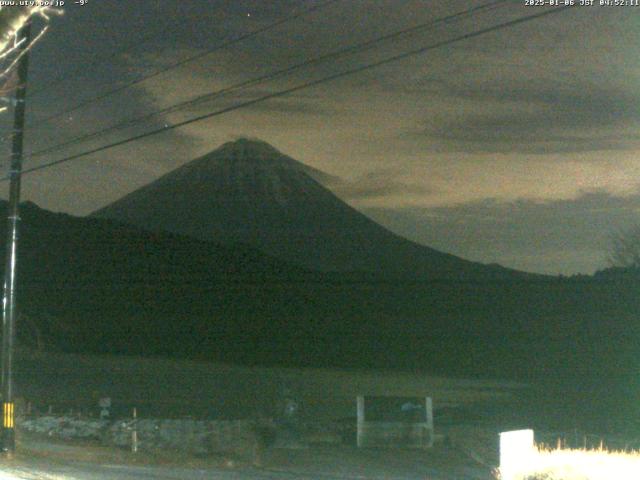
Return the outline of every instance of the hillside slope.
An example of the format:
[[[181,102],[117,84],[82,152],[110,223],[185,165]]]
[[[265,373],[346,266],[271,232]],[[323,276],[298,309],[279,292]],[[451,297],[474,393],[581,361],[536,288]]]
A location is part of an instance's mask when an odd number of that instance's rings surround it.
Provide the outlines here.
[[[19,336],[23,342],[69,352],[118,353],[216,360],[248,364],[307,366],[399,368],[451,375],[478,375],[524,379],[535,377],[562,379],[569,375],[615,377],[635,372],[640,323],[638,318],[640,278],[445,280],[390,280],[367,275],[310,272],[291,266],[244,246],[227,247],[176,235],[149,232],[107,220],[80,218],[48,212],[31,205],[23,206],[18,271]],[[5,225],[0,222],[0,250],[4,251]]]

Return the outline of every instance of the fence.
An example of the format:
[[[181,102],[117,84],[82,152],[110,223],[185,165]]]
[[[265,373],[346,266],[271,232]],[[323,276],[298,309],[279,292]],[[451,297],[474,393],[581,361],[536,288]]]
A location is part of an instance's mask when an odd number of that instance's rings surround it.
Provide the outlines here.
[[[357,397],[357,447],[378,446],[398,446],[418,448],[424,448],[433,446],[434,435],[432,401],[430,397],[366,397],[361,395]]]
[[[113,420],[93,418],[80,418],[73,416],[53,416],[46,415],[30,418],[18,418],[17,427],[20,432],[28,432],[65,440],[78,439],[138,451],[150,451],[170,449],[194,454],[229,453],[253,456],[267,440],[269,424],[251,420],[212,420],[174,419],[141,419]]]

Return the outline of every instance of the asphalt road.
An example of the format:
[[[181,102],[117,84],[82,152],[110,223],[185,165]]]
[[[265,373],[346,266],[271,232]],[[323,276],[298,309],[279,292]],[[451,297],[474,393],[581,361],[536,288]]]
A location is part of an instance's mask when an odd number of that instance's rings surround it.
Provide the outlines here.
[[[56,462],[49,463],[41,460],[12,462],[1,467],[0,480],[104,480],[142,480],[149,479],[172,480],[202,480],[206,479],[217,480],[307,480],[315,479],[322,480],[332,479],[341,480],[392,480],[394,476],[382,475],[337,475],[329,473],[288,471],[280,470],[234,469],[197,469],[174,467],[131,466],[70,462],[64,464]],[[430,472],[421,471],[409,476],[403,475],[394,478],[405,480],[484,480],[491,478],[484,473],[470,471],[442,472],[434,469]]]
[[[237,465],[231,468],[209,465],[203,465],[197,468],[176,463],[159,465],[151,463],[137,464],[110,456],[101,456],[86,446],[55,443],[24,438],[14,459],[0,456],[0,480],[24,479],[29,480],[142,480],[149,479],[172,480],[312,480],[478,480],[493,480],[490,470],[468,461],[462,461],[464,456],[437,449],[424,452],[398,449],[367,449],[324,447],[300,449],[272,449],[264,459],[264,468]],[[147,457],[139,459],[148,462],[154,461]]]
[[[315,478],[308,476],[298,476],[289,474],[262,472],[246,470],[208,470],[169,467],[159,467],[85,464],[77,463],[62,465],[57,463],[46,465],[41,463],[37,465],[18,465],[3,468],[0,472],[0,480],[28,479],[33,480],[133,480],[155,479],[166,480],[198,480],[202,479],[239,480],[293,479],[297,478],[304,479]]]

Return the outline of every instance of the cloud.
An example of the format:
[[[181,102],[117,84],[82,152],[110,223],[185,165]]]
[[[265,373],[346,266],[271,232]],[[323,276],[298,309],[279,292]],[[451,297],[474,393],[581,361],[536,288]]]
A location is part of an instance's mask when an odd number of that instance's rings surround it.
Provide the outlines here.
[[[330,103],[315,95],[299,93],[300,94],[292,94],[273,98],[241,107],[244,111],[252,112],[282,114],[313,115],[329,116],[337,112]],[[225,105],[239,105],[272,95],[280,90],[275,88],[271,89],[263,88],[251,88],[221,96],[224,100],[220,107],[221,109]],[[186,110],[190,112],[209,112],[213,111],[211,102],[205,102]]]
[[[627,150],[640,148],[640,135],[634,132],[640,125],[640,95],[635,92],[628,92],[616,89],[606,89],[576,82],[569,86],[560,87],[552,83],[535,81],[517,86],[511,85],[502,85],[498,88],[470,88],[448,87],[445,92],[451,102],[467,102],[479,106],[476,111],[466,110],[465,114],[459,116],[443,111],[424,121],[422,133],[433,142],[434,148],[453,151],[489,153],[526,153],[541,154],[612,150]]]
[[[614,232],[640,223],[640,195],[617,196],[601,191],[586,192],[574,199],[550,201],[519,200],[510,202],[488,199],[440,208],[364,208],[365,213],[393,230],[421,243],[470,259],[487,263],[497,262],[510,267],[531,271],[558,274],[591,273],[606,266],[605,260],[610,243],[610,235]]]
[[[347,202],[357,202],[360,204],[381,199],[389,200],[391,197],[398,196],[404,197],[409,196],[421,196],[434,193],[434,189],[430,186],[404,178],[402,172],[394,169],[383,169],[370,172],[353,180],[343,180],[338,182],[334,182],[328,185],[335,194]]]

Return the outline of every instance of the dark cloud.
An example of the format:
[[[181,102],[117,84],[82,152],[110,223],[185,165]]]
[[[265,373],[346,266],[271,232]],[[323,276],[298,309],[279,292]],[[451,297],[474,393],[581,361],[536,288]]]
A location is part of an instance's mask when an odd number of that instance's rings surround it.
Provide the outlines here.
[[[454,117],[442,112],[424,122],[422,134],[432,141],[437,149],[478,153],[529,153],[540,154],[611,150],[630,150],[640,147],[640,135],[630,133],[630,127],[640,126],[640,93],[576,84],[571,88],[561,87],[556,84],[532,81],[518,87],[502,85],[498,88],[463,88],[447,87],[446,94],[451,102],[467,101],[476,102],[480,107],[477,111]]]
[[[421,183],[410,183],[400,177],[402,172],[397,170],[389,169],[373,171],[352,181],[335,181],[328,185],[334,193],[346,201],[373,200],[398,195],[404,196],[409,195],[424,195],[434,193],[435,189]]]
[[[317,96],[308,94],[293,94],[290,95],[272,98],[268,100],[253,104],[248,105],[242,109],[250,112],[285,113],[303,115],[317,115],[330,116],[336,114],[336,110]],[[245,103],[274,94],[279,90],[275,89],[268,89],[264,88],[260,89],[255,88],[251,89],[242,90],[237,93],[232,93],[227,100],[228,105],[237,105]],[[205,103],[202,107],[204,110],[211,111],[211,106]]]

